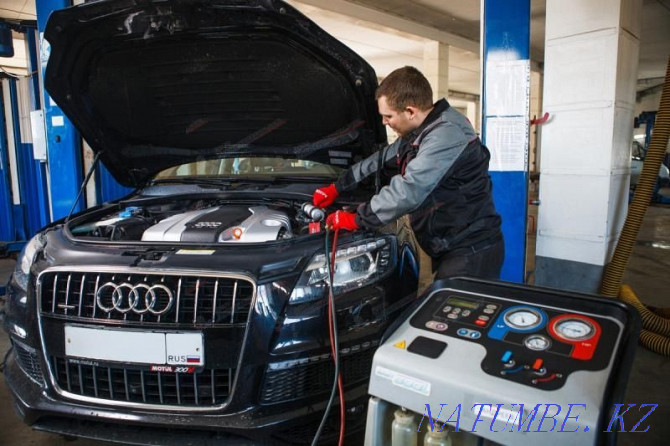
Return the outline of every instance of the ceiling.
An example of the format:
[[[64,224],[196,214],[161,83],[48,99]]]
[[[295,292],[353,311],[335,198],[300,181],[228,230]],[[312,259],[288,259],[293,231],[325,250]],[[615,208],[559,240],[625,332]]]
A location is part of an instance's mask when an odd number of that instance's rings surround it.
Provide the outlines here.
[[[399,31],[383,26],[375,25],[340,14],[294,1],[290,1],[292,5],[299,9],[323,28],[362,56],[373,66],[379,77],[383,77],[398,67],[408,65],[422,68],[424,44],[429,40],[419,36]],[[449,50],[449,84],[450,90],[479,95],[479,54],[451,46]]]
[[[292,5],[299,9],[327,31],[349,46],[369,61],[381,78],[397,67],[405,65],[422,66],[424,42],[431,40],[441,40],[449,43],[449,88],[453,91],[479,95],[479,70],[480,0],[446,1],[442,0],[288,0]],[[643,0],[638,79],[638,91],[655,87],[662,82],[670,50],[670,0]],[[544,56],[545,8],[547,0],[531,0],[531,59],[536,70],[541,69]],[[0,18],[36,20],[34,0],[0,0]]]
[[[449,90],[479,95],[479,70],[480,0],[447,1],[443,0],[305,0],[288,0],[295,6],[328,31],[365,57],[382,77],[395,68],[405,65],[414,65],[420,67],[423,62],[423,42],[441,37],[432,35],[431,30],[441,31],[445,41],[452,39],[449,54]],[[663,80],[670,49],[670,0],[642,0],[642,23],[640,41],[640,56],[638,72],[638,92],[658,86]],[[531,0],[531,56],[533,69],[540,72],[544,59],[546,0]],[[421,25],[422,29],[413,31],[411,26],[394,26],[403,20]]]
[[[35,9],[35,0],[2,0],[0,3],[0,17],[9,19],[28,20],[36,20]]]

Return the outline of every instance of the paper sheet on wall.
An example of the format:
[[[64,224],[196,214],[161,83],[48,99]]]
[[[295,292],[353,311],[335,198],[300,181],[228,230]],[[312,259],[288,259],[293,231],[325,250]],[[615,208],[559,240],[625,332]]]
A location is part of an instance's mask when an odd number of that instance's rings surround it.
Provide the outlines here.
[[[486,133],[485,138],[486,144],[491,153],[491,157],[489,169],[492,171],[527,171],[528,149],[528,120],[524,117],[505,117],[503,118],[488,118],[486,125]]]
[[[522,115],[527,116],[529,104],[528,102],[530,79],[530,64],[528,60],[514,60],[510,61],[504,60],[494,60],[487,63],[486,100],[486,116],[509,116]]]

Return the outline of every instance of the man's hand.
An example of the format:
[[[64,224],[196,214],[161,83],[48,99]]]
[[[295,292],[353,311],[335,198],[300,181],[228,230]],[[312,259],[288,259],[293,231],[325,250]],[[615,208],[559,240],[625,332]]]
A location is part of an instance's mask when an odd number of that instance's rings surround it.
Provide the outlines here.
[[[340,210],[328,215],[326,222],[326,226],[334,230],[342,229],[352,231],[359,229],[359,227],[356,223],[355,218],[357,213],[348,212]]]
[[[331,205],[335,200],[339,194],[333,183],[331,185],[316,190],[313,195],[313,205],[320,208],[324,208]]]

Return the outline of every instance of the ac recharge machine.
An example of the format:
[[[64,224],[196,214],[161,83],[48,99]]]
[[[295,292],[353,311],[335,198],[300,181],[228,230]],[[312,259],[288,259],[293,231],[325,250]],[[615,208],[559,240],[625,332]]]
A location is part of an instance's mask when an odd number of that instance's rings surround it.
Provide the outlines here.
[[[469,279],[459,278],[435,282],[411,309],[388,330],[373,360],[369,391],[372,396],[368,410],[365,445],[370,446],[390,445],[392,412],[399,406],[413,412],[422,436],[428,429],[456,429],[503,445],[615,445],[618,424],[611,421],[616,403],[622,402],[640,328],[640,317],[634,309],[619,301],[549,289]]]

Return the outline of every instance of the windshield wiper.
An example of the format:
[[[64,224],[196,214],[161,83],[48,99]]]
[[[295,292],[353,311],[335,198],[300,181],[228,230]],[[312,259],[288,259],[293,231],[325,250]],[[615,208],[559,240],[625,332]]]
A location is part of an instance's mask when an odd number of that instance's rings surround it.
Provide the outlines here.
[[[331,176],[327,175],[317,176],[312,176],[298,175],[296,176],[285,176],[277,177],[277,182],[290,182],[313,183],[332,182],[336,180],[339,176]]]
[[[236,187],[253,184],[269,184],[276,183],[277,178],[272,176],[268,176],[264,177],[252,177],[232,178],[228,177],[224,178],[197,178],[193,177],[175,178],[169,178],[155,179],[150,182],[150,185],[169,184],[190,184],[205,187],[223,188]]]
[[[311,183],[318,183],[326,181],[332,181],[338,177],[334,176],[325,175],[321,176],[308,176],[302,175],[288,176],[282,176],[269,175],[265,176],[212,178],[183,177],[185,178],[165,178],[152,180],[150,185],[167,184],[193,184],[208,187],[237,187],[249,184],[273,184],[290,182]]]

